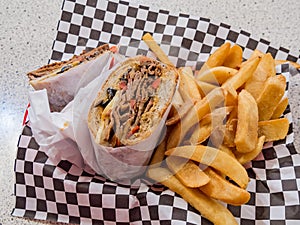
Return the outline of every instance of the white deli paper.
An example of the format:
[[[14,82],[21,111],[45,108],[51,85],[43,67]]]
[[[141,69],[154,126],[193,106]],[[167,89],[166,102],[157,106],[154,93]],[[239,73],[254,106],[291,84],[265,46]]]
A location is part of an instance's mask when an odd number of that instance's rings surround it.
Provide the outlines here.
[[[89,78],[85,78],[84,85],[78,91],[73,101],[68,104],[61,112],[51,112],[48,104],[47,93],[45,90],[39,91],[35,91],[29,94],[30,103],[29,116],[33,135],[43,151],[51,158],[69,161],[75,165],[86,170],[92,170],[98,174],[103,175],[113,181],[127,181],[132,178],[142,174],[144,172],[154,150],[164,135],[165,127],[165,121],[171,107],[171,103],[162,118],[161,122],[155,127],[152,133],[148,138],[133,146],[125,146],[114,148],[100,145],[95,142],[89,130],[87,121],[89,109],[105,81],[111,73],[118,65],[117,64],[125,58],[117,54],[113,59],[115,66],[111,69],[107,66],[101,70],[101,74],[87,84]]]
[[[101,69],[105,68],[112,56],[112,52],[108,51],[93,60],[81,63],[81,64],[62,73],[55,76],[51,76],[44,80],[43,77],[31,81],[32,86],[39,90],[46,89],[48,94],[48,98],[50,103],[50,108],[56,111],[60,111],[66,104],[73,100],[74,97],[80,88],[85,86],[98,75],[101,71]]]

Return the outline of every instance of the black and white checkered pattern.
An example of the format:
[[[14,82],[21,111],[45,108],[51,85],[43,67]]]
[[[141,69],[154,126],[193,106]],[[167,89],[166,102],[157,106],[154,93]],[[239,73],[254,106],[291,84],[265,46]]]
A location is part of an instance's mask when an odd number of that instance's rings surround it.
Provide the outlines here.
[[[15,163],[15,170],[16,180],[15,187],[16,205],[11,215],[29,218],[79,224],[199,224],[212,224],[200,216],[198,212],[184,201],[181,197],[163,186],[156,184],[152,185],[146,180],[137,180],[135,184],[131,186],[116,184],[98,175],[86,172],[67,161],[49,159],[45,153],[41,151],[32,134],[28,120],[19,139],[17,157]],[[234,30],[231,26],[204,18],[182,14],[174,14],[164,10],[153,10],[146,6],[142,6],[123,1],[111,0],[65,0],[62,9],[62,13],[50,61],[56,61],[68,59],[74,54],[78,54],[84,49],[93,48],[103,43],[119,44],[121,53],[128,56],[139,54],[147,54],[147,47],[140,41],[142,36],[146,32],[150,32],[177,66],[189,65],[197,67],[208,58],[209,54],[226,41],[242,46],[246,59],[256,49],[266,52],[270,52],[275,58],[286,59],[300,62],[300,58],[290,55],[288,50],[280,47],[273,47],[268,41],[255,39],[248,32]],[[296,151],[293,144],[292,116],[288,106],[284,114],[290,121],[290,129],[287,137],[283,140],[266,144],[262,153],[256,160],[252,161],[251,166],[247,169],[250,179],[248,190],[251,194],[251,198],[248,203],[240,207],[228,205],[228,207],[241,225],[257,224],[300,224],[300,156]],[[291,69],[288,63],[277,67],[277,72],[286,75],[288,85]],[[298,72],[294,71],[292,75]]]

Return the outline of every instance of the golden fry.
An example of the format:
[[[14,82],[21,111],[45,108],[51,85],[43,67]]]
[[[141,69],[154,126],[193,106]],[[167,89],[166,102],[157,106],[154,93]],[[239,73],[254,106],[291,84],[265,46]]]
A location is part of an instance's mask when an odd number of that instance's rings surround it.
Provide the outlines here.
[[[252,151],[247,153],[243,153],[235,152],[235,156],[238,161],[242,164],[244,164],[251,161],[252,160],[257,157],[262,150],[264,142],[265,142],[265,136],[260,136],[258,139],[256,148]]]
[[[218,149],[207,146],[201,145],[195,146],[183,146],[175,148],[169,149],[164,153],[167,155],[178,156],[193,160],[198,162],[212,167],[229,177],[234,181],[242,188],[246,188],[249,180],[248,175],[245,169],[237,160],[226,153],[218,150]]]
[[[276,119],[264,121],[260,121],[258,124],[258,134],[261,136],[265,136],[265,142],[274,141],[280,140],[285,138],[288,132],[289,128],[289,122],[287,118],[279,118],[281,119]]]
[[[195,188],[200,187],[208,183],[210,179],[209,178],[193,161],[184,158],[173,156],[168,156],[166,159],[167,164],[170,170],[175,173],[175,175],[180,181],[182,183],[186,186],[191,188]]]
[[[201,215],[209,220],[216,225],[237,225],[237,222],[229,210],[225,207],[216,201],[210,198],[197,189],[185,187],[174,175],[173,177],[172,173],[167,169],[161,168],[148,169],[148,177],[161,183],[169,188],[178,194],[196,209],[200,212]]]
[[[195,145],[200,144],[206,140],[210,135],[212,130],[212,128],[211,124],[207,124],[203,125],[196,124],[192,131],[192,133],[189,139],[188,143],[192,145]]]
[[[196,102],[196,103],[187,114],[181,121],[181,122],[176,124],[174,128],[171,131],[167,146],[168,149],[171,148],[177,147],[183,140],[186,135],[190,129],[192,127],[197,123],[207,114],[212,110],[222,103],[224,99],[224,94],[222,89],[220,88],[216,88],[211,92],[204,98],[199,101]]]
[[[234,69],[239,67],[238,66],[242,63],[243,57],[243,52],[242,48],[238,45],[235,45],[231,47],[227,56],[225,60],[223,65],[227,67],[234,68]]]
[[[161,62],[162,62],[169,65],[173,65],[173,64],[169,59],[168,57],[159,46],[157,43],[149,33],[146,33],[142,38],[144,41],[155,54]]]
[[[214,52],[210,55],[208,59],[201,68],[199,72],[197,73],[196,78],[197,78],[205,71],[214,67],[223,65],[226,58],[230,50],[230,43],[227,42],[222,45]]]
[[[258,108],[256,103],[255,100],[250,93],[245,90],[242,90],[239,95],[238,98],[238,118],[236,131],[235,140],[234,140],[237,150],[238,151],[243,153],[248,152],[249,152],[255,149],[257,141],[258,135]]]
[[[172,115],[173,113],[172,117],[168,118],[167,122],[166,120],[166,125],[168,126],[173,125],[179,122],[188,112],[193,106],[194,105],[190,102],[187,102],[182,105],[182,106],[178,108],[178,111],[174,106],[173,110]]]
[[[219,146],[218,147],[219,150],[224,152],[231,156],[231,157],[235,158],[235,156],[232,150],[233,149],[229,149],[231,148],[226,146],[222,144]]]
[[[204,82],[197,80],[196,79],[197,86],[202,98],[203,98],[207,95],[213,90],[218,87],[220,86],[209,83],[205,82]]]
[[[150,162],[150,166],[152,167],[156,167],[160,166],[162,161],[163,161],[166,149],[167,138],[167,134],[164,139],[161,142],[156,148]]]
[[[196,82],[194,76],[193,78],[193,73],[191,67],[182,67],[184,68],[179,68],[179,76],[180,80],[179,85],[179,91],[185,102],[192,101],[195,99],[201,99],[201,97],[200,93],[198,89],[198,86]]]
[[[256,69],[252,76],[245,84],[245,89],[256,99],[258,98],[262,91],[264,86],[264,84],[268,77],[275,76],[276,74],[275,67],[275,63],[273,58],[271,54],[269,53],[268,53],[264,55],[263,56]]]
[[[284,99],[283,97],[276,107],[271,117],[271,119],[276,119],[280,117],[284,112],[288,104],[288,99],[286,96]]]
[[[197,80],[204,82],[210,83],[216,85],[222,84],[227,80],[237,73],[238,71],[235,69],[223,66],[217,66],[219,67],[214,67],[205,71],[197,77]]]
[[[258,57],[251,60],[247,60],[246,62],[237,73],[225,82],[222,86],[224,88],[230,92],[233,96],[236,96],[237,95],[236,90],[242,86],[252,75],[256,69],[260,60]]]
[[[210,181],[205,185],[198,188],[208,196],[232,205],[241,205],[247,203],[250,199],[250,193],[247,191],[231,183],[227,180],[217,173],[212,169],[208,167],[204,171],[207,176],[208,176]]]
[[[278,76],[273,76],[268,78],[265,84],[261,94],[257,99],[257,103],[259,115],[259,120],[261,121],[265,120],[269,120],[272,116],[273,113],[281,99],[284,94],[286,86],[286,80],[284,76],[282,75],[276,75]]]

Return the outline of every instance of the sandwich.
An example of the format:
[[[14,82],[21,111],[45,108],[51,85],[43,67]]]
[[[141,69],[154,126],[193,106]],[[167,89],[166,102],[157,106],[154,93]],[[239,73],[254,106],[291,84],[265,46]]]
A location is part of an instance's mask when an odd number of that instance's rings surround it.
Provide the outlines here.
[[[79,55],[75,55],[70,59],[65,61],[59,62],[55,62],[51,64],[44,66],[28,73],[27,75],[30,81],[31,86],[36,90],[46,89],[47,91],[50,107],[52,111],[61,111],[69,102],[73,100],[81,80],[86,73],[88,73],[90,79],[92,79],[99,74],[100,70],[99,69],[104,65],[108,64],[109,56],[107,53],[111,52],[107,43],[89,51],[84,51]]]
[[[161,122],[169,107],[176,89],[178,77],[177,71],[175,67],[163,63],[154,59],[144,56],[137,56],[132,58],[127,59],[118,66],[108,77],[100,89],[89,110],[88,117],[88,127],[95,142],[100,145],[114,148],[122,146],[132,146],[137,144],[151,136],[155,132],[160,132],[155,129]]]

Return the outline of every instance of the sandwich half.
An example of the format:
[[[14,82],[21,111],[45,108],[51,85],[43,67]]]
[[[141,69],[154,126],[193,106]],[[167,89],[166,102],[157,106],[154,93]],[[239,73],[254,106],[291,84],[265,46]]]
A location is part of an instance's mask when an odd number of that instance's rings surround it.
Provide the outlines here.
[[[178,74],[176,68],[162,63],[154,59],[143,56],[137,56],[126,60],[112,72],[102,86],[90,108],[88,115],[88,127],[96,143],[103,146],[115,147],[126,146],[131,146],[137,144],[151,135],[162,119],[171,102],[177,86]]]
[[[60,111],[71,101],[72,101],[76,93],[78,85],[83,76],[86,71],[98,71],[100,70],[91,69],[91,65],[98,66],[102,63],[107,64],[108,56],[104,59],[102,58],[106,53],[110,52],[109,46],[108,44],[104,44],[88,52],[84,51],[79,55],[75,55],[70,59],[65,61],[59,62],[55,62],[51,64],[44,66],[28,73],[27,75],[30,81],[31,86],[36,90],[47,89],[47,92],[51,110],[54,111]],[[95,75],[91,75],[91,77]]]

